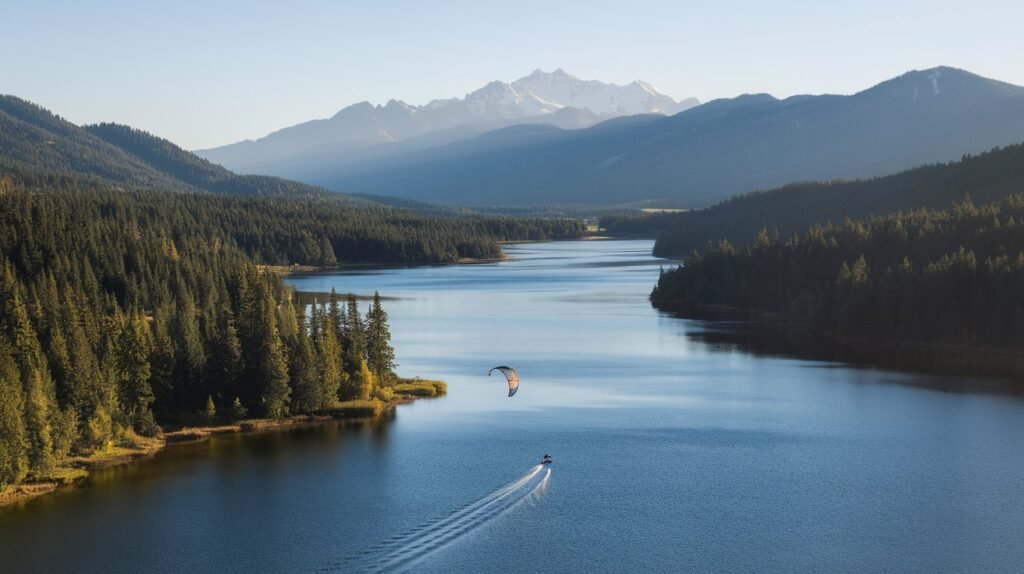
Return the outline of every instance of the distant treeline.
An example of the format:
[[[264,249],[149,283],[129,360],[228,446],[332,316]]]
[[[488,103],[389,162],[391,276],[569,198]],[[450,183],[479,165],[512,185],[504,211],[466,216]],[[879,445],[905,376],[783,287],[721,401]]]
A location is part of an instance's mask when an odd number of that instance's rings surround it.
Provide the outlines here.
[[[60,194],[58,209],[84,209],[80,220],[86,224],[105,210],[118,210],[124,219],[142,227],[165,226],[172,237],[203,237],[210,241],[231,242],[259,263],[285,265],[291,264],[330,265],[341,263],[436,263],[453,262],[463,258],[493,258],[501,255],[499,241],[580,238],[585,232],[582,222],[565,219],[520,219],[501,217],[450,217],[426,216],[401,210],[370,206],[355,206],[338,196],[279,196],[267,198],[196,193],[169,193],[125,190],[100,182],[56,174],[35,174],[0,170],[0,184],[27,192]]]
[[[957,162],[919,167],[893,175],[865,180],[797,183],[773,190],[740,195],[706,209],[677,213],[619,215],[602,217],[601,224],[609,233],[644,235],[658,238],[653,253],[666,257],[687,255],[692,249],[703,249],[707,243],[725,239],[738,246],[752,242],[761,228],[777,231],[782,237],[804,232],[813,224],[842,223],[847,218],[859,219],[922,208],[943,209],[960,200],[968,193],[980,204],[996,201],[1024,188],[1024,143],[997,149],[975,156],[966,156]]]
[[[1018,194],[977,208],[969,198],[943,211],[921,209],[837,224],[815,225],[802,235],[781,236],[762,228],[748,247],[736,247],[726,239],[691,257],[680,267],[662,274],[650,300],[662,309],[691,309],[713,306],[737,307],[756,315],[777,314],[809,324],[814,330],[850,338],[1024,349],[1024,195]]]

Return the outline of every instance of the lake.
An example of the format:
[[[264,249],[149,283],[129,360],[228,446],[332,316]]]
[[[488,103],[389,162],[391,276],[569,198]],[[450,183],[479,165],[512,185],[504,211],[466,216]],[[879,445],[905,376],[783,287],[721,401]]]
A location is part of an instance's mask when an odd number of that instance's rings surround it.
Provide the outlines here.
[[[934,390],[978,387],[977,381],[757,354],[697,337],[708,325],[659,313],[646,301],[663,261],[650,257],[650,241],[580,241],[509,245],[510,260],[494,264],[386,269],[290,277],[300,290],[373,293],[395,298],[386,301],[401,375],[445,379],[449,396],[400,406],[392,419],[220,437],[204,443],[172,447],[151,460],[95,474],[81,487],[0,512],[0,572],[341,572],[409,569],[418,572],[826,571],[1019,572],[1024,566],[1024,400],[1014,395]],[[508,399],[503,378],[486,374],[495,365],[513,365],[523,380],[517,396]],[[545,452],[555,457],[551,467],[537,465]]]

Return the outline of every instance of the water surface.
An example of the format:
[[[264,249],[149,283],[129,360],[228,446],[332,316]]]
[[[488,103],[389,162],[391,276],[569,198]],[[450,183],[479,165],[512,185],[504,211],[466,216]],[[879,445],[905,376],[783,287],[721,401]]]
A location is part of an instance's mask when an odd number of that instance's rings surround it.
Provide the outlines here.
[[[506,250],[514,259],[498,264],[397,269],[296,277],[290,281],[303,290],[386,294],[400,374],[446,379],[450,396],[401,407],[393,420],[219,438],[207,443],[169,449],[154,460],[102,473],[77,490],[0,512],[0,572],[348,571],[386,566],[425,572],[587,571],[819,571],[1014,572],[1024,569],[1024,447],[1024,401],[1014,396],[934,391],[970,381],[754,354],[688,337],[703,325],[658,313],[645,301],[663,262],[649,256],[648,241],[594,241],[515,245]],[[516,366],[524,382],[513,399],[487,370],[500,363]],[[546,451],[556,458],[550,473],[529,474]]]

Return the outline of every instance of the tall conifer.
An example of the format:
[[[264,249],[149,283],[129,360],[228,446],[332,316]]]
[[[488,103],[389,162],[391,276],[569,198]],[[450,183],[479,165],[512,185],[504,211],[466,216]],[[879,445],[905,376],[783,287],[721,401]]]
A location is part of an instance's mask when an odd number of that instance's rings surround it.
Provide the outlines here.
[[[394,350],[390,344],[391,336],[388,321],[388,317],[382,306],[379,292],[375,292],[373,302],[367,314],[366,327],[366,356],[368,367],[379,380],[384,380],[391,376],[394,365]]]

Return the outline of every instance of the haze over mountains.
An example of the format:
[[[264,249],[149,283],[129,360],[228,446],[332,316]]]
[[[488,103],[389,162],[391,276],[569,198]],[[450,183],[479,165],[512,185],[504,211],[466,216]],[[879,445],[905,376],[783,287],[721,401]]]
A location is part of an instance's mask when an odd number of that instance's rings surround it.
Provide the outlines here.
[[[577,129],[619,116],[651,113],[670,115],[699,104],[694,98],[677,101],[639,80],[624,86],[577,78],[560,69],[548,73],[538,70],[510,83],[494,81],[462,98],[440,99],[418,107],[392,98],[386,105],[374,105],[366,101],[346,107],[330,118],[314,120],[279,130],[255,141],[249,140],[221,147],[196,151],[198,155],[236,171],[251,173],[298,173],[308,170],[308,164],[379,145],[417,140],[403,146],[386,146],[359,157],[373,157],[457,141],[499,128],[525,123],[552,125],[565,129]]]
[[[647,114],[616,118],[582,129],[567,129],[553,121],[501,128],[470,137],[443,131],[389,145],[350,151],[326,146],[280,165],[276,173],[346,192],[396,196],[430,202],[481,205],[574,203],[583,204],[649,204],[679,207],[703,207],[738,193],[780,186],[795,181],[845,179],[884,175],[923,164],[954,160],[966,154],[1024,141],[1024,88],[952,68],[941,67],[904,74],[851,95],[807,95],[778,99],[766,94],[751,94],[708,102],[668,117]],[[548,114],[550,119],[569,108]]]
[[[560,71],[548,74],[539,71],[510,84],[493,83],[463,99],[434,102],[416,109],[394,101],[385,106],[356,105],[332,118],[281,130],[251,145],[267,150],[308,143],[310,133],[336,139],[336,127],[362,125],[390,143],[356,144],[368,140],[343,130],[350,138],[307,148],[302,152],[275,159],[273,173],[337,191],[432,203],[481,206],[592,205],[653,205],[702,208],[737,194],[803,181],[875,177],[1024,141],[1024,88],[945,67],[910,72],[851,95],[796,96],[781,100],[762,93],[717,100],[666,117],[662,112],[685,106],[639,82],[623,87],[579,80]],[[78,127],[16,96],[0,96],[0,165],[90,175],[123,185],[242,194],[325,193],[323,189],[274,177],[241,176],[151,135],[114,125]],[[394,117],[433,118],[429,128],[396,121],[384,122],[386,109],[407,111]],[[341,117],[350,119],[369,109],[367,123],[337,123]],[[612,107],[622,115],[581,129],[580,124],[613,115]],[[492,118],[440,129],[466,118]],[[604,103],[603,116],[592,110]]]

